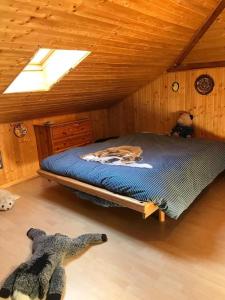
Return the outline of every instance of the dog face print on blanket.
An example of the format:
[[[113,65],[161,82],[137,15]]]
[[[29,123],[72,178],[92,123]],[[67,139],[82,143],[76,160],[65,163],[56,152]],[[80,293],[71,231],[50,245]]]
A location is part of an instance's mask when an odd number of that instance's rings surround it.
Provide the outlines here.
[[[153,167],[149,164],[144,163],[140,163],[142,160],[142,154],[143,152],[140,146],[132,146],[126,145],[124,146],[113,147],[107,148],[102,150],[87,154],[81,156],[81,158],[87,161],[92,161],[102,163],[102,164],[117,165],[132,167],[147,168],[151,168]]]

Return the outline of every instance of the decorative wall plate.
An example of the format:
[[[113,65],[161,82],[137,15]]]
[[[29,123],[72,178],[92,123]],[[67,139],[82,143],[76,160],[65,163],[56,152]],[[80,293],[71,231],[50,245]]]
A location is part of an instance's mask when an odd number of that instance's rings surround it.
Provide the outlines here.
[[[13,129],[15,136],[19,137],[19,138],[23,137],[27,134],[28,130],[27,129],[23,123],[18,123],[14,125],[14,129]]]
[[[203,74],[198,77],[195,82],[195,89],[202,95],[206,95],[212,92],[212,91],[214,87],[214,81],[212,77],[206,74]]]
[[[179,88],[179,83],[176,81],[175,80],[172,84],[172,91],[174,92],[178,92]]]

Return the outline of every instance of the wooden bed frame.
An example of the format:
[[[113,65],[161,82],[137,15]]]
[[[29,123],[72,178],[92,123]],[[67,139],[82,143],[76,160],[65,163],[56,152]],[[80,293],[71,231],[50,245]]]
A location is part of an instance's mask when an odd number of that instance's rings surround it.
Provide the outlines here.
[[[80,181],[67,177],[62,176],[49,172],[41,170],[37,170],[38,174],[43,177],[51,181],[54,181],[58,183],[75,189],[88,194],[99,197],[105,200],[107,200],[120,205],[134,210],[142,213],[143,218],[145,219],[153,213],[158,210],[159,210],[159,221],[164,223],[165,219],[165,213],[158,208],[154,203],[150,202],[145,202],[134,199],[129,197],[116,194],[105,189],[100,188]]]

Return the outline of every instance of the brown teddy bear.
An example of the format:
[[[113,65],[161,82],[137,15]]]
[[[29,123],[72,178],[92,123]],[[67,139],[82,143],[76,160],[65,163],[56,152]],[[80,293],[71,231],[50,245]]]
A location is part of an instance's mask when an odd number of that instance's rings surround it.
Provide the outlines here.
[[[175,126],[172,130],[171,132],[171,136],[183,137],[184,138],[189,138],[193,137],[194,130],[193,125],[193,115],[187,112],[182,112],[179,117]]]

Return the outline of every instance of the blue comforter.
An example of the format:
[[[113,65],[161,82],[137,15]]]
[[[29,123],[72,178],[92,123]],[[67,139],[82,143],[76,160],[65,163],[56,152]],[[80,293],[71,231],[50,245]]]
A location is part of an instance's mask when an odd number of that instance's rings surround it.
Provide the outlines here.
[[[84,147],[74,148],[56,155],[51,156],[42,161],[41,165],[42,169],[48,171],[64,176],[70,177],[96,186],[101,187],[113,192],[131,197],[141,201],[152,201],[157,205],[168,215],[173,218],[177,219],[189,206],[205,187],[211,183],[219,173],[225,169],[225,142],[220,142],[196,139],[186,139],[152,134],[150,133],[141,133],[110,140],[105,142],[92,144]],[[142,168],[134,168],[123,166],[104,165],[98,162],[89,162],[80,158],[81,155],[111,147],[123,145],[140,146],[143,151],[141,163],[146,163],[152,165],[152,169]]]

